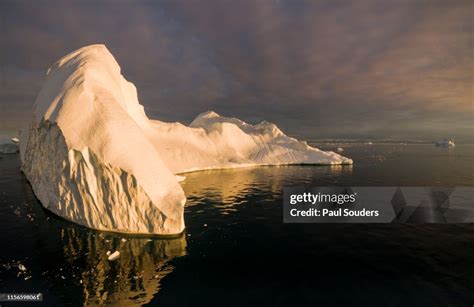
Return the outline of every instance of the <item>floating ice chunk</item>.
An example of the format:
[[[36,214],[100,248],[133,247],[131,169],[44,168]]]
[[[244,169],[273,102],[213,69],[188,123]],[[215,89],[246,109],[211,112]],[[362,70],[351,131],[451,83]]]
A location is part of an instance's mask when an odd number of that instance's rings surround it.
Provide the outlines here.
[[[0,138],[0,154],[14,154],[19,152],[19,148],[17,143],[16,143],[11,139],[6,138],[2,138],[1,140]]]
[[[108,256],[108,260],[111,261],[113,261],[119,258],[120,256],[120,252],[118,251],[114,251],[113,253]]]
[[[453,139],[443,139],[435,142],[435,145],[439,147],[442,147],[451,148],[455,147],[455,144]]]

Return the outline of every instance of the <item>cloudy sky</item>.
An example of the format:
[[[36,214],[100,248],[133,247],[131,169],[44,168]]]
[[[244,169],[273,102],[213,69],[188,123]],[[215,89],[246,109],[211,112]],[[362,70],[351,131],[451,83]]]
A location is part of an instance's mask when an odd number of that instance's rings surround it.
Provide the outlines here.
[[[160,120],[190,122],[198,113],[208,110],[254,122],[264,119],[275,122],[291,135],[312,139],[325,138],[375,138],[430,139],[441,137],[468,139],[474,135],[473,85],[474,62],[473,1],[449,0],[350,1],[344,0],[264,0],[134,1],[128,0],[98,1],[0,0],[0,134],[14,133],[29,116],[35,98],[47,69],[54,61],[73,50],[88,44],[104,43],[116,58],[126,78],[137,86],[140,100],[149,116]]]

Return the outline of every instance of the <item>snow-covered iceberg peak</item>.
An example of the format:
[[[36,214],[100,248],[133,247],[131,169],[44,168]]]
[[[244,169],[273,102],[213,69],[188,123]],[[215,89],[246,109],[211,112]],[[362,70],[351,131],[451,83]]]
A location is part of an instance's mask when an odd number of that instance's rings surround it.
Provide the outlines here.
[[[149,127],[149,121],[138,101],[135,87],[120,74],[120,67],[104,45],[91,45],[73,52],[56,62],[48,71],[46,80],[35,102],[35,109],[30,125],[21,135],[21,151],[22,169],[32,186],[35,193],[45,208],[67,219],[91,228],[120,232],[150,234],[176,234],[184,230],[183,211],[185,195],[175,177],[169,170],[143,131]]]
[[[20,150],[22,169],[44,207],[62,217],[88,227],[103,230],[130,233],[167,235],[180,233],[184,229],[183,210],[186,198],[179,182],[183,177],[175,174],[206,169],[267,165],[302,164],[351,164],[352,160],[332,152],[325,152],[286,135],[274,124],[265,121],[253,126],[239,119],[224,117],[211,111],[200,114],[188,127],[178,123],[169,123],[148,119],[143,108],[138,102],[136,88],[121,75],[119,65],[104,45],[92,45],[77,50],[59,60],[49,69],[45,83],[37,97],[31,122],[22,132],[20,138]]]

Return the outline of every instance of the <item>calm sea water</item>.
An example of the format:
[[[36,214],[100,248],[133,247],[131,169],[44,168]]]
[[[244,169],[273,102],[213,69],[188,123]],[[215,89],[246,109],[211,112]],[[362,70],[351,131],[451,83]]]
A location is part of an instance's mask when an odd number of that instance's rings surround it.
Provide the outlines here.
[[[472,306],[474,302],[474,225],[332,224],[282,224],[282,187],[304,185],[381,186],[474,186],[474,145],[460,145],[453,149],[437,148],[431,145],[384,145],[344,144],[344,154],[354,159],[354,165],[341,167],[313,166],[269,167],[189,173],[183,184],[188,200],[185,216],[187,228],[183,236],[173,239],[137,238],[93,231],[56,218],[44,211],[33,194],[31,188],[19,169],[19,155],[0,155],[0,292],[43,292],[45,305],[136,305],[147,304],[155,306],[314,306],[318,305],[373,306]],[[108,250],[121,250],[119,261],[109,262],[106,255]],[[321,148],[333,150],[339,144],[322,144]]]

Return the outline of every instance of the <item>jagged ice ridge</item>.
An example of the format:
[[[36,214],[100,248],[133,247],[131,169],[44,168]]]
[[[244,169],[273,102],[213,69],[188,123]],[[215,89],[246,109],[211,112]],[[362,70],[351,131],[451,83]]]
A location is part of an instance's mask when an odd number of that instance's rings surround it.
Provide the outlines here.
[[[169,123],[149,119],[138,101],[136,88],[121,75],[119,65],[104,45],[91,45],[70,53],[52,65],[48,71],[46,80],[36,99],[31,120],[20,134],[20,153],[23,172],[31,184],[35,194],[45,208],[66,219],[94,229],[127,233],[168,235],[181,233],[185,227],[183,214],[186,198],[179,182],[183,178],[177,174],[198,170],[265,165],[312,164],[353,164],[351,160],[333,152],[325,152],[285,135],[276,125],[267,122],[251,125],[237,119],[223,117],[212,111],[200,114],[188,127],[179,123]]]

